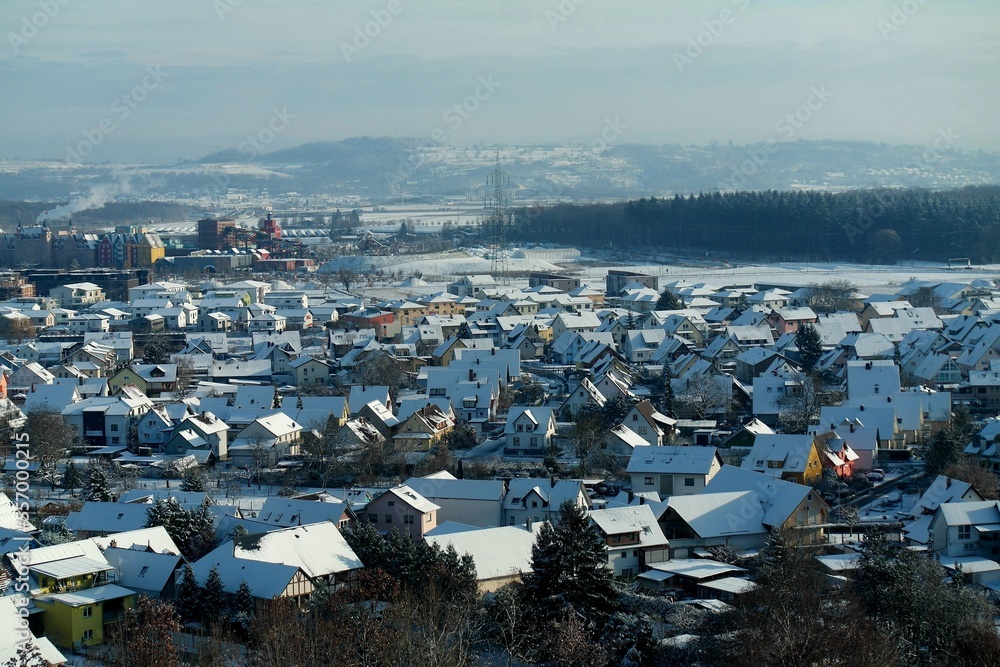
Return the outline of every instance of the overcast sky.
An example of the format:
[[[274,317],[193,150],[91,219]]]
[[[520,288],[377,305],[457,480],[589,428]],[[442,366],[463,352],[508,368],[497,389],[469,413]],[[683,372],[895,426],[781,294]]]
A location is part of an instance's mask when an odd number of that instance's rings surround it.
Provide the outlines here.
[[[984,0],[422,0],[3,0],[0,78],[0,158],[64,158],[72,147],[90,148],[86,160],[171,162],[236,147],[253,135],[265,150],[363,135],[438,138],[452,144],[592,142],[603,133],[614,142],[693,143],[804,139],[850,139],[931,145],[948,128],[957,148],[1000,150],[995,111],[1000,105],[1000,1]]]

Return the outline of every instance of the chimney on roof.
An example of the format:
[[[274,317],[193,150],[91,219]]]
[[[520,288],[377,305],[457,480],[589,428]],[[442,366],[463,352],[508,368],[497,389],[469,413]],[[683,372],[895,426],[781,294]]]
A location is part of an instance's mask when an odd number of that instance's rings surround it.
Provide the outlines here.
[[[639,499],[639,505],[644,505],[645,501],[645,497],[644,496],[640,496]]]
[[[495,356],[496,350],[496,348],[491,348],[491,356]]]
[[[526,517],[525,523],[526,529],[530,532],[532,528],[532,522],[531,517]]]
[[[872,368],[872,364],[870,361],[865,363],[865,369],[867,370],[871,370]]]
[[[475,377],[474,369],[470,368],[469,369],[469,381],[474,381]]]
[[[856,422],[853,421],[849,422],[849,428],[851,433],[854,433],[855,431],[855,423]]]
[[[946,489],[951,487],[952,479],[949,475],[946,479]]]
[[[550,477],[550,484],[553,489],[556,484],[556,480],[557,481],[555,476],[551,476],[553,477]]]
[[[863,412],[864,410],[864,406],[863,404],[859,406],[859,411]]]

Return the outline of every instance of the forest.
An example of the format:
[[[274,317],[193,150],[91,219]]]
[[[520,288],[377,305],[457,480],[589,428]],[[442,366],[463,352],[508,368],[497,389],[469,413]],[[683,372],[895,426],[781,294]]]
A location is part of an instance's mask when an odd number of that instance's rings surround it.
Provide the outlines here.
[[[668,198],[645,198],[625,202],[522,208],[515,212],[508,238],[519,243],[550,243],[619,248],[656,248],[686,253],[703,252],[752,261],[848,261],[888,265],[903,261],[945,261],[955,258],[967,258],[974,263],[995,263],[1000,257],[1000,190],[994,187],[970,187],[959,190],[939,192],[916,189],[872,189],[833,193],[817,191],[764,191],[718,192]]]

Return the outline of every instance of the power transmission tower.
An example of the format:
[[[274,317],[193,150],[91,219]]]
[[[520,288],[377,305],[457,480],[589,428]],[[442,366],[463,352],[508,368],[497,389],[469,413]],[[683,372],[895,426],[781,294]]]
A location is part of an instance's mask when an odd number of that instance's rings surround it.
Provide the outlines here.
[[[487,177],[485,190],[489,195],[483,207],[488,210],[485,220],[485,230],[490,240],[490,251],[492,259],[491,273],[498,284],[509,285],[508,250],[506,239],[506,231],[511,219],[509,190],[510,184],[509,174],[503,171],[500,164],[499,151],[497,150],[495,170]]]

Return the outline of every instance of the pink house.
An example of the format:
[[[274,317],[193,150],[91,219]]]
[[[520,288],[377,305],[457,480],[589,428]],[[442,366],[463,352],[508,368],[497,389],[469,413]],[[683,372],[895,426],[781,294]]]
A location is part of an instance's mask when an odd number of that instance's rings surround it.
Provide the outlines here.
[[[425,534],[437,526],[437,511],[441,508],[405,485],[399,485],[388,490],[369,503],[363,512],[359,512],[359,518],[376,526],[380,532],[387,533],[393,528],[415,540],[423,540]]]
[[[768,321],[773,328],[781,335],[789,333],[795,334],[801,326],[805,324],[815,324],[818,320],[817,316],[809,307],[800,307],[798,308],[785,308],[773,310],[768,317]]]

